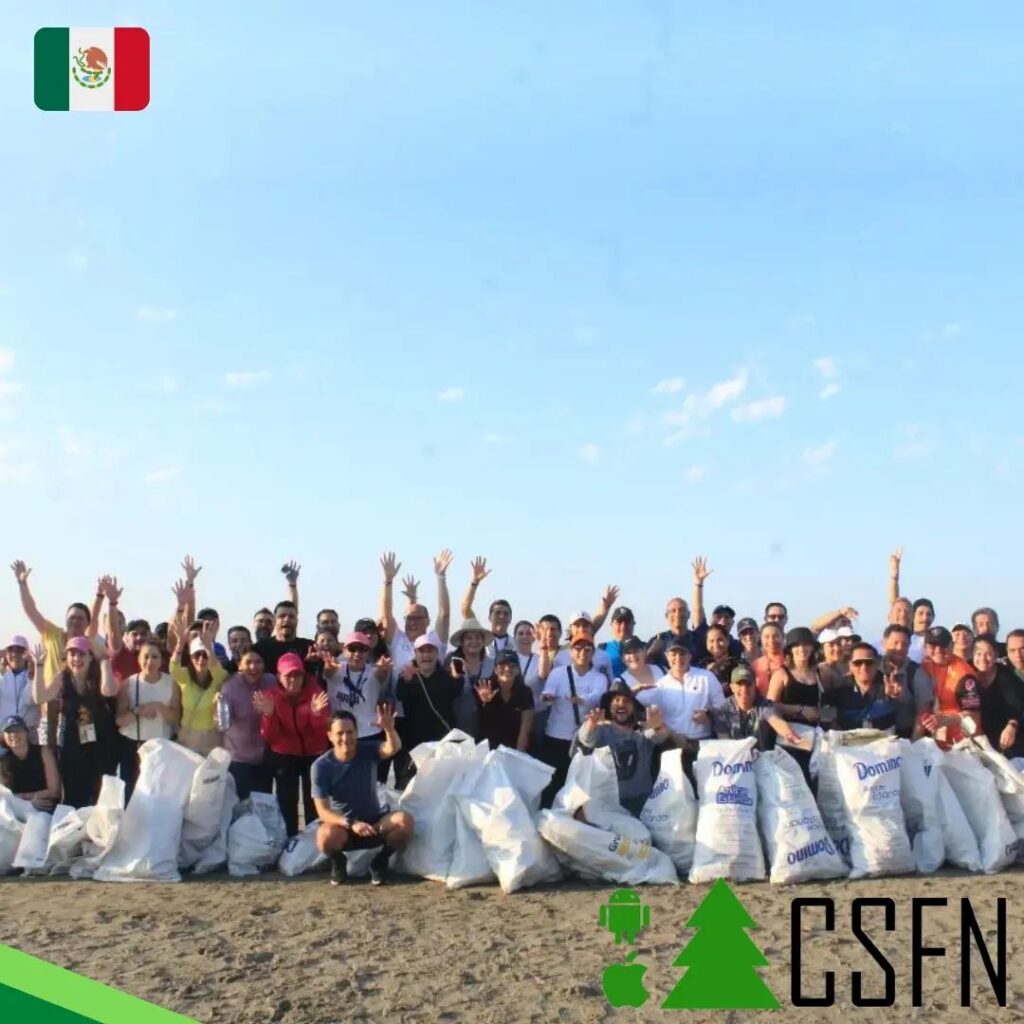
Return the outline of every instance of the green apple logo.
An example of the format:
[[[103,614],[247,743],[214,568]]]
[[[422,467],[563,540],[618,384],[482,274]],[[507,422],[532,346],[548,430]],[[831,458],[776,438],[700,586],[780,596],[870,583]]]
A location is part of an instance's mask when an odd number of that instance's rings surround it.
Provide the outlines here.
[[[645,965],[631,962],[639,954],[635,951],[626,956],[624,963],[610,965],[602,972],[602,989],[609,1004],[614,1008],[642,1006],[650,996],[643,984],[643,976],[647,969]]]

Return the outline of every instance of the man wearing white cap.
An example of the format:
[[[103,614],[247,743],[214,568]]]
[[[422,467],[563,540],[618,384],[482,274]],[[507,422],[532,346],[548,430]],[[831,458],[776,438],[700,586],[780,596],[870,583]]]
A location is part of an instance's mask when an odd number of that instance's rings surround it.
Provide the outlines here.
[[[570,614],[568,621],[568,645],[559,649],[551,666],[553,668],[563,667],[572,664],[571,645],[578,636],[588,637],[593,643],[595,631],[595,620],[585,609]],[[593,656],[593,669],[603,674],[609,686],[614,678],[611,656],[604,650],[596,647]],[[541,678],[546,680],[546,674],[542,671]]]
[[[0,721],[12,716],[18,716],[24,720],[28,729],[30,742],[37,743],[40,720],[40,709],[33,699],[31,678],[29,673],[28,642],[24,636],[14,634],[7,643],[0,666],[3,670],[0,676]]]

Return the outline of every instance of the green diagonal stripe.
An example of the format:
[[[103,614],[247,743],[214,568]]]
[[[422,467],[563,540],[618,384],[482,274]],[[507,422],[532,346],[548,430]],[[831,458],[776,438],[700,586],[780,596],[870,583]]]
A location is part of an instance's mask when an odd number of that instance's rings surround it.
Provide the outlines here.
[[[33,957],[7,946],[0,945],[0,1020],[37,1024],[132,1024],[198,1024],[195,1021]],[[19,993],[30,1012],[7,1013],[8,1006],[15,1006]],[[46,1008],[40,1004],[49,1004],[51,1016],[44,1015]]]

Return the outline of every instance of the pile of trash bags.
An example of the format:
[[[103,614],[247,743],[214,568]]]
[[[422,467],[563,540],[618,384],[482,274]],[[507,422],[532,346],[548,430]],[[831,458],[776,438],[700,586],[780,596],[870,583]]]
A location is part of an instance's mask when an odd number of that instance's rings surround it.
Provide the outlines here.
[[[418,772],[403,794],[378,787],[382,811],[407,810],[415,820],[414,838],[395,860],[395,870],[443,883],[450,889],[496,884],[509,893],[573,876],[623,885],[703,883],[720,878],[788,884],[817,880],[936,872],[944,863],[975,872],[997,873],[1024,858],[1024,762],[1011,763],[981,738],[967,738],[945,753],[927,737],[912,743],[872,729],[829,733],[805,728],[814,796],[797,761],[782,747],[758,753],[753,739],[704,741],[694,765],[697,793],[684,773],[680,751],[665,751],[651,794],[637,818],[620,806],[614,759],[607,747],[576,755],[550,811],[539,807],[554,770],[524,753],[502,747],[492,751],[458,730],[411,751]],[[203,758],[168,740],[154,740],[142,745],[140,779],[126,808],[123,782],[106,776],[96,806],[76,810],[63,805],[45,814],[0,786],[0,875],[18,867],[27,875],[58,875],[112,882],[179,882],[183,872],[201,874],[223,869],[240,878],[275,869],[290,877],[326,868],[326,858],[316,849],[316,820],[289,841],[275,797],[257,793],[239,802],[224,749]],[[376,850],[349,853],[349,875],[365,875]]]

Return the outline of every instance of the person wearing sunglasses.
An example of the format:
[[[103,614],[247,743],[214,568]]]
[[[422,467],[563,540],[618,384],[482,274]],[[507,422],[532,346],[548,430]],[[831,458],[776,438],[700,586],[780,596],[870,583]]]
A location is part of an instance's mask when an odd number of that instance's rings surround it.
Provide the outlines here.
[[[377,714],[378,705],[384,701],[393,702],[389,681],[390,674],[387,666],[370,665],[369,658],[374,642],[372,637],[364,633],[352,632],[345,637],[343,648],[345,660],[341,663],[328,651],[322,651],[324,678],[328,695],[330,712],[349,711],[356,720],[358,742],[379,746],[384,740]]]
[[[213,622],[196,623],[189,630],[184,627],[183,620],[179,615],[176,627],[178,643],[170,663],[170,673],[180,690],[181,717],[177,742],[204,757],[221,744],[221,734],[217,728],[214,711],[217,698],[228,676],[219,659],[213,655]]]
[[[827,728],[846,730],[861,728],[883,730],[896,727],[900,703],[904,704],[913,715],[913,697],[906,692],[891,667],[883,675],[877,650],[865,641],[854,645],[850,662],[851,676],[841,683],[827,688],[822,696],[823,722]],[[830,714],[824,709],[831,709],[835,714]]]

